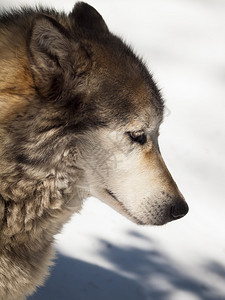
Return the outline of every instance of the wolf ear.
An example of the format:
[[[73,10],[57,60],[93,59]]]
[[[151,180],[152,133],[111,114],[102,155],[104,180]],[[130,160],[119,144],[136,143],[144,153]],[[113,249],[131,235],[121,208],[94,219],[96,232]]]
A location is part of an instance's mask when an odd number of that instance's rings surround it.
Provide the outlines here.
[[[99,34],[108,33],[109,31],[107,26],[101,15],[91,6],[86,3],[82,2],[77,2],[79,3],[76,3],[71,14],[72,18],[75,20],[75,24],[81,29],[86,31],[90,36],[91,32],[92,34],[97,33]]]
[[[40,95],[49,99],[57,99],[63,92],[71,90],[69,83],[74,85],[74,82],[71,82],[71,79],[75,80],[81,73],[83,73],[89,62],[88,56],[85,50],[71,38],[69,33],[65,28],[52,18],[45,16],[41,16],[34,21],[28,43],[28,51],[32,74],[36,88]]]

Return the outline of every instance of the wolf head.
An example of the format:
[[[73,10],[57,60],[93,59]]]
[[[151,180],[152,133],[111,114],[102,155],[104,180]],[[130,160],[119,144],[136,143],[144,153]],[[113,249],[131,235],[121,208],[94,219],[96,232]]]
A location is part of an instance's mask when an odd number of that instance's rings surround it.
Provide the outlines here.
[[[30,19],[27,34],[26,45],[28,61],[26,71],[31,73],[33,83],[30,87],[33,95],[33,102],[26,105],[26,112],[19,116],[14,124],[14,136],[15,144],[13,148],[17,161],[22,165],[44,167],[49,170],[64,163],[64,174],[70,167],[80,174],[79,189],[87,191],[87,195],[95,196],[131,220],[139,224],[151,224],[160,225],[183,217],[188,211],[188,207],[176,184],[170,174],[162,158],[158,143],[159,127],[163,119],[164,106],[160,93],[149,72],[142,62],[123,41],[111,33],[100,14],[92,7],[84,3],[77,3],[69,16],[61,15],[53,15],[49,12],[37,13],[34,18]]]

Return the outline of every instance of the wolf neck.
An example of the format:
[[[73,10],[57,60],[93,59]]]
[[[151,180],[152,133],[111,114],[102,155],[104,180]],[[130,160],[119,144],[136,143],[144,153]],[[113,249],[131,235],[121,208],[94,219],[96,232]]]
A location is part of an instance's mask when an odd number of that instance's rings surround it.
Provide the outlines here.
[[[48,272],[49,266],[53,264],[51,261],[54,257],[53,243],[55,234],[59,233],[64,223],[68,221],[72,214],[80,210],[82,205],[82,201],[84,196],[75,186],[79,185],[80,178],[77,173],[77,178],[73,181],[75,169],[70,172],[55,170],[48,174],[43,171],[39,171],[39,177],[35,171],[35,176],[30,172],[19,169],[15,163],[12,167],[0,168],[6,172],[0,174],[0,281],[4,281],[5,287],[1,290],[0,299],[8,300],[15,299],[14,296],[19,295],[16,299],[20,299],[19,294],[24,292],[21,290],[17,291],[17,286],[12,288],[12,282],[17,282],[18,286],[25,287],[27,292],[33,292],[36,286],[42,284]],[[2,155],[0,165],[3,166]],[[63,169],[67,169],[65,165]]]
[[[70,217],[73,213],[80,210],[82,205],[82,201],[84,196],[79,190],[74,188],[75,184],[67,174],[63,173],[49,174],[49,175],[35,180],[32,178],[29,179],[26,175],[21,176],[20,172],[16,171],[9,176],[0,179],[0,232],[1,248],[8,244],[12,247],[14,245],[22,245],[28,244],[37,246],[40,241],[45,239],[47,243],[51,243],[54,235],[60,231],[63,225]]]

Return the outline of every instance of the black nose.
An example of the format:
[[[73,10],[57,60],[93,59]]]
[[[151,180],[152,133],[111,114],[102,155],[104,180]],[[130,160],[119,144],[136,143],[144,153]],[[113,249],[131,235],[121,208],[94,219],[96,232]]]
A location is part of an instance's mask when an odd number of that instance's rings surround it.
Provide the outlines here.
[[[179,199],[177,199],[173,205],[171,207],[171,215],[173,219],[178,219],[183,217],[188,213],[189,209],[187,203],[182,199],[177,200]]]

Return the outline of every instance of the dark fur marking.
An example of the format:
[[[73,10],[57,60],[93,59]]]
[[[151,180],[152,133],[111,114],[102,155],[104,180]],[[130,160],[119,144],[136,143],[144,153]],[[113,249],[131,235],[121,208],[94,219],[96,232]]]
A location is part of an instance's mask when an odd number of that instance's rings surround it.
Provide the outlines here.
[[[28,164],[29,163],[30,165],[30,162],[27,156],[23,154],[18,154],[16,157],[16,161],[21,164]]]

